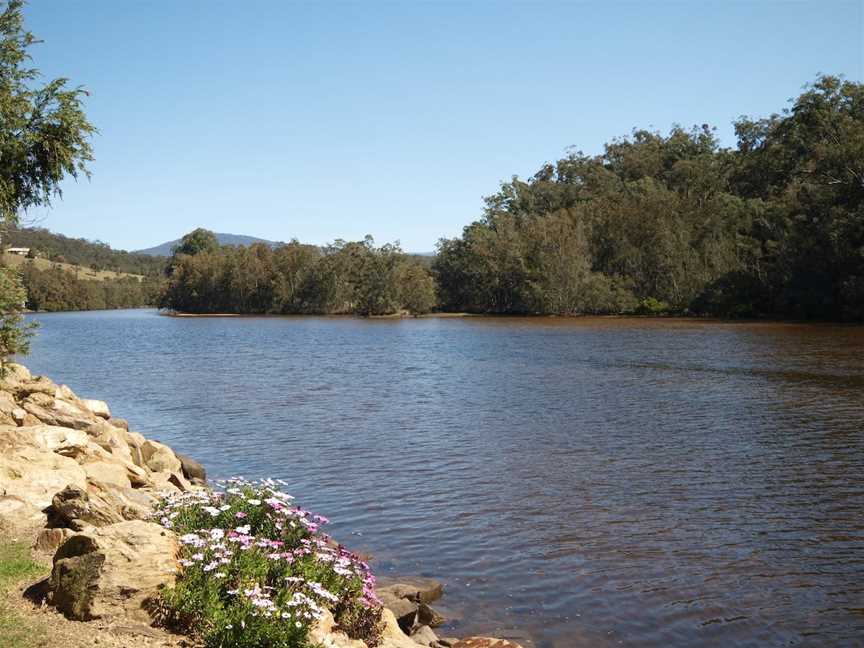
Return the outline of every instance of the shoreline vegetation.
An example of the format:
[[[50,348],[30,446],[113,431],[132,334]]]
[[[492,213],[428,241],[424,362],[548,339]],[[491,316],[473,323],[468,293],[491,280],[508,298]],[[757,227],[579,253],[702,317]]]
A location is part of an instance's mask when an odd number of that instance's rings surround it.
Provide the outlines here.
[[[200,228],[184,236],[168,258],[117,252],[105,245],[67,238],[37,229],[10,229],[9,240],[38,249],[47,259],[15,260],[28,292],[27,307],[47,311],[155,306],[189,314],[295,314],[379,316],[422,315],[429,313],[505,315],[620,315],[687,316],[753,320],[864,321],[864,85],[825,75],[806,88],[787,110],[762,118],[742,118],[734,124],[738,140],[734,148],[723,148],[708,125],[686,129],[676,126],[667,134],[642,129],[609,142],[599,156],[573,152],[524,180],[515,176],[486,200],[483,217],[465,227],[460,237],[440,240],[434,256],[406,254],[397,243],[377,245],[371,237],[319,246],[293,240],[285,244],[220,245],[213,232]],[[66,261],[90,266],[91,270],[71,271]]]
[[[842,321],[864,321],[864,85],[824,75],[793,100],[791,108],[765,118],[742,118],[735,123],[737,147],[722,147],[710,126],[673,127],[667,135],[642,129],[610,142],[599,156],[575,152],[543,167],[527,181],[514,177],[487,199],[483,217],[465,227],[461,237],[441,240],[434,258],[405,254],[397,244],[376,245],[372,238],[350,242],[340,240],[322,247],[292,241],[284,245],[220,246],[212,232],[200,228],[184,236],[169,262],[158,306],[186,313],[292,314],[419,315],[434,311],[516,315],[663,315]]]
[[[485,637],[445,638],[433,631],[446,620],[429,605],[443,594],[443,585],[430,579],[410,578],[379,584],[365,561],[323,532],[328,519],[300,508],[277,480],[208,482],[203,465],[131,430],[128,421],[113,416],[106,402],[79,398],[69,387],[32,374],[22,365],[7,362],[0,384],[0,590],[9,595],[0,606],[0,627],[6,648],[29,648],[59,641],[71,646],[101,644],[112,647],[181,646],[256,648],[520,648],[515,642]]]

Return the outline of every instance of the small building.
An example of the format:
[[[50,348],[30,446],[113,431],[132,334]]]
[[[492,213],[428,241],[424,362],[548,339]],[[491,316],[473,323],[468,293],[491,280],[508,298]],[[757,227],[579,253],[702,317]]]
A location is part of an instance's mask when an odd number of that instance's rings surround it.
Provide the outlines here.
[[[30,248],[26,247],[10,247],[5,249],[5,253],[14,254],[22,256],[27,256],[30,252]]]

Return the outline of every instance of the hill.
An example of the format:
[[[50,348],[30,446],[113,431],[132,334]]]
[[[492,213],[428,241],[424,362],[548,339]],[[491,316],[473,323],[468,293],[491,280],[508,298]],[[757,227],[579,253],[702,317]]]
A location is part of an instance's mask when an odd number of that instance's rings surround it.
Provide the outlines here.
[[[144,278],[141,274],[118,272],[107,270],[96,270],[90,267],[53,261],[43,258],[30,259],[14,254],[5,253],[0,253],[0,261],[4,265],[21,269],[28,264],[42,271],[50,270],[56,268],[73,275],[78,279],[89,281],[102,281],[125,278],[133,278],[140,281]]]
[[[10,228],[3,236],[3,246],[26,247],[33,249],[40,258],[54,263],[69,264],[73,266],[82,266],[81,271],[89,267],[96,273],[107,271],[130,274],[155,276],[163,273],[166,260],[156,257],[113,249],[105,243],[78,238],[72,238],[41,228]]]
[[[257,243],[262,243],[275,248],[283,243],[250,236],[225,233],[214,233],[221,245],[236,246],[247,246]],[[135,251],[131,254],[140,255],[147,255],[157,257],[166,257],[171,256],[173,247],[180,243],[180,239],[166,242],[150,248]]]

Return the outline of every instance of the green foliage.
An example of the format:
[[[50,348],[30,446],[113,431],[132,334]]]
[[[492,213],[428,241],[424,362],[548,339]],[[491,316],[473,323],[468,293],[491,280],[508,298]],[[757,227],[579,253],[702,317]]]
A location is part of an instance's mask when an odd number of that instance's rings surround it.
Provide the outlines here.
[[[183,312],[208,313],[235,313],[322,314],[351,313],[363,316],[385,315],[397,312],[404,308],[412,312],[425,312],[434,305],[434,298],[430,299],[429,273],[416,259],[404,254],[397,245],[386,244],[377,248],[370,236],[362,241],[348,242],[339,240],[324,248],[292,242],[275,248],[260,243],[245,247],[222,247],[202,250],[195,254],[176,254],[172,262],[171,272],[160,301],[160,306]]]
[[[670,305],[666,302],[657,299],[653,297],[649,297],[640,301],[635,311],[638,315],[649,315],[654,316],[668,314],[671,310]]]
[[[26,307],[31,310],[48,312],[55,311],[90,310],[128,308],[138,308],[157,303],[161,287],[161,280],[151,277],[140,280],[135,277],[122,277],[98,281],[79,279],[72,273],[59,267],[43,270],[38,269],[35,264],[28,262],[22,265],[21,275],[26,292]]]
[[[399,292],[399,300],[403,306],[410,314],[417,316],[431,312],[436,307],[436,288],[434,279],[428,269],[418,264],[403,264],[397,278],[397,284]]]
[[[180,255],[194,255],[206,252],[213,252],[219,249],[220,245],[216,236],[212,231],[202,228],[198,228],[183,236],[179,244],[174,247],[172,251],[175,256]]]
[[[221,250],[204,231],[191,232],[189,254],[178,254],[162,305],[189,312],[390,314],[405,309],[418,315],[438,305],[442,310],[487,313],[552,314],[691,314],[736,317],[787,317],[861,320],[864,313],[864,85],[826,76],[819,79],[796,99],[790,109],[764,119],[741,118],[736,124],[737,148],[722,148],[708,125],[685,129],[676,125],[667,135],[642,129],[608,143],[601,155],[589,156],[576,152],[545,166],[527,181],[514,177],[487,199],[483,217],[465,227],[460,238],[440,241],[431,269],[433,283],[425,273],[428,259],[411,259],[395,246],[375,247],[371,239],[355,242],[338,241],[322,249],[293,242],[274,250],[262,247]]]
[[[28,578],[37,576],[44,571],[44,567],[31,558],[28,544],[24,542],[7,541],[4,539],[0,544],[0,591],[5,591],[8,587]]]
[[[52,197],[60,194],[60,181],[67,176],[89,175],[86,164],[92,160],[92,151],[89,141],[95,130],[83,113],[82,100],[86,93],[81,87],[69,88],[67,79],[55,79],[39,85],[39,71],[29,66],[29,48],[37,42],[34,36],[23,28],[22,0],[8,0],[0,13],[0,158],[4,162],[0,166],[0,219],[10,223],[16,223],[21,212],[35,206],[50,205]]]
[[[0,222],[4,226],[16,225],[22,212],[34,207],[51,204],[51,199],[61,194],[60,183],[67,176],[89,175],[86,164],[93,159],[89,139],[96,131],[83,114],[82,101],[85,91],[80,88],[69,89],[66,79],[55,79],[40,85],[38,70],[29,66],[29,48],[37,42],[34,36],[23,28],[23,0],[10,0],[0,7],[0,161]],[[32,327],[23,326],[22,314],[26,296],[19,274],[10,268],[0,267],[0,375],[5,372],[7,359],[11,354],[27,354]]]
[[[290,496],[278,491],[274,481],[257,483],[229,480],[225,491],[193,493],[171,497],[163,503],[157,514],[163,524],[181,535],[180,564],[184,567],[175,586],[162,592],[164,620],[178,629],[198,635],[208,647],[230,646],[256,648],[300,648],[310,645],[308,633],[315,621],[330,608],[339,627],[353,637],[375,646],[379,637],[380,603],[373,593],[374,579],[366,564],[319,532],[326,519],[293,506]]]
[[[688,130],[675,126],[668,135],[641,130],[607,144],[603,154],[590,157],[577,152],[546,166],[526,182],[515,177],[487,200],[484,218],[466,227],[460,239],[442,240],[433,266],[443,309],[498,313],[701,313],[728,316],[782,316],[861,320],[864,300],[864,85],[824,76],[803,93],[785,113],[758,120],[743,118],[735,125],[739,140],[736,150],[720,148],[712,130],[705,125]]]
[[[163,275],[167,262],[165,258],[130,253],[122,250],[115,250],[104,243],[71,238],[40,228],[21,228],[12,226],[3,236],[3,244],[18,247],[28,247],[42,258],[58,262],[63,262],[95,269],[151,276]]]
[[[10,589],[44,573],[48,568],[31,559],[29,543],[3,538],[0,541],[0,645],[4,648],[28,648],[43,645],[45,632],[43,628],[24,618],[7,604],[11,597]]]
[[[29,340],[33,332],[34,325],[25,325],[23,321],[23,309],[25,304],[26,294],[19,275],[17,271],[11,268],[0,266],[0,377],[5,375],[8,358],[13,355],[26,355],[29,351]]]

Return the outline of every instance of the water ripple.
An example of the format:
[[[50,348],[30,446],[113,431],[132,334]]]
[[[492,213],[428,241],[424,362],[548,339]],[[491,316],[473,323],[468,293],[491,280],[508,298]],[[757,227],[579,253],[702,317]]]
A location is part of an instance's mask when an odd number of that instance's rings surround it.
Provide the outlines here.
[[[43,325],[29,364],[87,396],[104,398],[137,429],[201,459],[213,474],[284,477],[300,500],[332,518],[334,535],[373,555],[378,572],[427,574],[444,580],[448,591],[444,604],[454,632],[499,633],[542,648],[628,646],[860,646],[864,621],[864,329],[855,327],[603,319],[498,319],[367,321],[342,318],[170,319],[146,310],[37,316]]]

